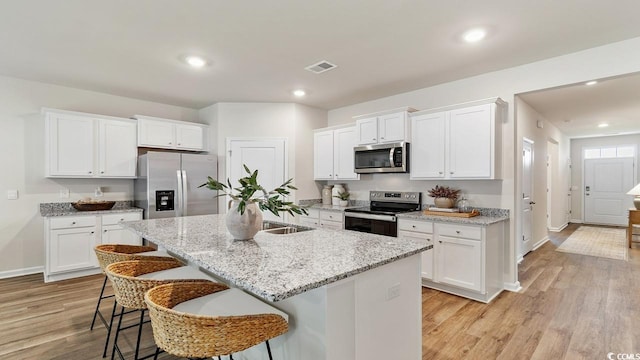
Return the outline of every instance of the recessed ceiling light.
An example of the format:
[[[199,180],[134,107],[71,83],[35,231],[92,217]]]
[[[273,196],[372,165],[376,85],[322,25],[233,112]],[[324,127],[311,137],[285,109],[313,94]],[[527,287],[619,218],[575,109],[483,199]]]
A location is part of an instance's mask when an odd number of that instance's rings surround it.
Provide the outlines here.
[[[188,56],[186,57],[185,58],[185,62],[192,67],[196,68],[200,68],[204,67],[207,63],[206,60],[201,57],[195,56]]]
[[[474,28],[465,32],[462,36],[463,40],[469,43],[472,43],[477,42],[485,38],[486,34],[486,30],[482,28]]]
[[[305,91],[301,89],[297,89],[292,92],[294,96],[298,97],[302,97],[306,95],[306,93]]]
[[[598,82],[594,80],[595,81],[590,81],[585,83],[585,85],[590,86],[597,84]]]
[[[600,128],[604,128],[609,126],[609,124],[607,123],[602,123],[597,126]]]

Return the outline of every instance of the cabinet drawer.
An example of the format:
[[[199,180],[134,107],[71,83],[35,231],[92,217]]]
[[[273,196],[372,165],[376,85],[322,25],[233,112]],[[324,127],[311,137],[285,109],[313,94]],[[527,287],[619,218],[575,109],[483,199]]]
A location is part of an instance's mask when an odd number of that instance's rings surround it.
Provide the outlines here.
[[[481,240],[482,231],[481,227],[464,225],[448,225],[438,224],[438,233],[441,235],[463,238]]]
[[[50,229],[76,228],[79,227],[90,227],[96,225],[96,216],[72,216],[74,217],[62,216],[64,217],[50,218]]]
[[[132,212],[130,213],[118,213],[112,214],[102,215],[102,225],[115,225],[122,221],[132,221],[141,220],[141,214],[136,212]]]
[[[342,213],[338,212],[326,211],[321,211],[320,214],[320,219],[322,220],[335,221],[342,222],[342,217],[343,217]]]
[[[317,219],[319,218],[319,210],[317,209],[307,209],[308,213],[309,214],[305,217]],[[302,217],[304,218],[305,216],[303,215]]]
[[[401,230],[417,232],[428,233],[433,233],[433,223],[424,221],[414,220],[398,219],[398,229]]]
[[[322,220],[321,219],[320,224],[321,227],[326,229],[341,230],[343,229],[343,223],[340,221]]]

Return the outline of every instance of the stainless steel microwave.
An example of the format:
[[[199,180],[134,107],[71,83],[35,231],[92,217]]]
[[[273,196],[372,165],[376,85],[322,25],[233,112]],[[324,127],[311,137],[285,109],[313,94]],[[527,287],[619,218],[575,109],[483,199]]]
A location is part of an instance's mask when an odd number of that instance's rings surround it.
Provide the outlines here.
[[[354,147],[355,173],[405,173],[409,171],[409,143],[406,142],[379,144]]]

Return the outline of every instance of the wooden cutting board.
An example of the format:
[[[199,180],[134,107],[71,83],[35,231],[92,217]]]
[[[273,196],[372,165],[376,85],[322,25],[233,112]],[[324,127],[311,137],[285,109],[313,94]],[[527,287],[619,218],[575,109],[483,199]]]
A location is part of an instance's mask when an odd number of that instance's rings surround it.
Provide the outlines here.
[[[473,212],[467,213],[458,213],[442,212],[425,210],[422,212],[426,215],[444,216],[453,217],[467,218],[474,217],[479,215],[479,212],[476,210],[471,211]]]

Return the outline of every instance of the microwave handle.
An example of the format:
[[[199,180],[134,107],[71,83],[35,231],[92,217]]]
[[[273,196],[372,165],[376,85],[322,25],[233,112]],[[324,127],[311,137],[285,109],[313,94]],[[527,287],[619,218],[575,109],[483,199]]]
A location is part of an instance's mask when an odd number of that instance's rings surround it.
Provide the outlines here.
[[[391,147],[390,150],[389,154],[390,166],[392,167],[396,167],[394,161],[394,147]]]

